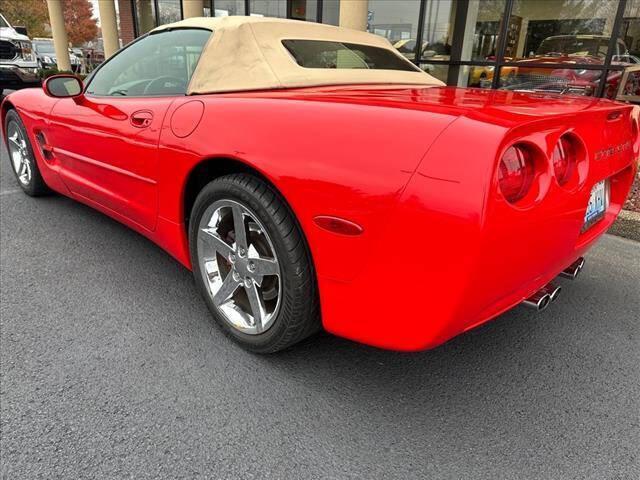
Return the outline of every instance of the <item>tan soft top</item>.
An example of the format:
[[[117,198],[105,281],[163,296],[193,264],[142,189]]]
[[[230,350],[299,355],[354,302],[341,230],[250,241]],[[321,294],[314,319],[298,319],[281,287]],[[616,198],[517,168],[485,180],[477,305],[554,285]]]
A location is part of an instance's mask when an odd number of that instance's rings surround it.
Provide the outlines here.
[[[197,17],[158,27],[154,31],[178,28],[206,28],[214,32],[204,49],[190,83],[187,94],[194,94],[334,85],[361,84],[391,84],[437,86],[444,84],[423,71],[410,71],[371,69],[335,69],[307,68],[299,66],[281,42],[287,39],[335,41],[373,46],[389,50],[404,61],[413,65],[391,46],[388,40],[376,35],[349,29],[314,23],[286,19],[239,16],[213,18]]]

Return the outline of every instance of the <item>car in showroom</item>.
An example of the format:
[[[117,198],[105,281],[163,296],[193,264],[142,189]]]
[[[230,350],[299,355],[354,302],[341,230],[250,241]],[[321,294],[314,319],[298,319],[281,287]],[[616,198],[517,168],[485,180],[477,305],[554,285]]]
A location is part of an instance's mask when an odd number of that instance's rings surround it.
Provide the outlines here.
[[[574,68],[573,65],[577,64],[600,67],[604,64],[611,37],[600,35],[558,35],[544,39],[534,54],[527,58],[505,58],[506,61],[518,64],[518,66],[511,65],[500,67],[500,85],[505,89],[525,91],[541,91],[590,96],[596,95],[603,71],[586,68]],[[623,39],[617,39],[611,64],[615,66],[626,67],[637,64],[638,58],[629,54]],[[485,87],[491,84],[494,74],[494,67],[488,66],[471,68],[468,85]],[[606,77],[604,93],[607,98],[614,99],[620,87],[623,72],[614,70]],[[528,64],[537,64],[529,67]]]
[[[0,97],[4,90],[16,90],[24,88],[40,86],[40,79],[38,75],[38,63],[32,47],[32,43],[27,34],[25,27],[13,27],[1,13],[0,16]]]
[[[638,167],[638,112],[634,107],[601,99],[448,87],[408,61],[383,37],[344,28],[273,18],[225,17],[189,19],[156,28],[113,55],[83,82],[72,74],[49,77],[41,89],[11,93],[2,104],[2,124],[16,181],[27,195],[38,196],[54,191],[95,208],[149,238],[193,272],[195,283],[214,319],[225,333],[248,350],[265,353],[282,350],[320,330],[382,348],[411,351],[434,347],[522,303],[541,311],[559,296],[558,276],[576,277],[584,263],[584,255],[613,222],[620,211]]]

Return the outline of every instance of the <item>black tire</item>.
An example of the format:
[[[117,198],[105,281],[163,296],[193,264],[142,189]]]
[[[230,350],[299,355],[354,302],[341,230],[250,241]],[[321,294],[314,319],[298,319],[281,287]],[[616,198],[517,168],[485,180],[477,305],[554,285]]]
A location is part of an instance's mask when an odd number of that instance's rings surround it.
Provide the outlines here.
[[[25,140],[27,153],[31,170],[31,180],[27,183],[22,183],[18,178],[18,174],[14,169],[9,148],[9,139],[5,137],[5,142],[9,156],[10,167],[16,178],[17,183],[26,194],[33,197],[51,194],[51,191],[46,184],[40,173],[31,143],[25,127],[19,115],[14,109],[8,111],[5,120],[5,132],[9,133],[9,127],[13,122],[21,132]]]
[[[284,200],[271,186],[256,176],[245,174],[232,174],[215,179],[204,187],[198,195],[190,216],[189,237],[191,261],[196,285],[217,323],[227,335],[247,350],[258,353],[271,353],[283,350],[311,335],[321,329],[318,294],[315,273],[310,253],[304,236],[293,214]],[[231,326],[225,319],[214,304],[200,270],[197,254],[197,235],[201,219],[207,208],[214,202],[222,199],[231,200],[243,204],[255,213],[270,237],[281,268],[282,295],[281,306],[274,321],[267,330],[259,334],[247,334]]]

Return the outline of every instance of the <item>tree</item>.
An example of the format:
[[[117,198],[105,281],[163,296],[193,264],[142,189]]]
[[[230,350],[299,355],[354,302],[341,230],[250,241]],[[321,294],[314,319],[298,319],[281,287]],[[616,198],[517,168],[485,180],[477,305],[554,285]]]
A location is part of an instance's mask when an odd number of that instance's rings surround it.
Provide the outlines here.
[[[2,13],[12,26],[22,26],[26,27],[28,32],[31,37],[46,37],[50,36],[48,8],[45,0],[6,0],[2,2]]]
[[[30,37],[50,37],[51,33],[48,10],[46,0],[2,0],[2,13],[12,25],[26,26]],[[98,34],[98,28],[96,19],[92,18],[93,12],[92,5],[89,0],[62,0],[65,22],[65,28],[67,32],[69,42],[73,45],[80,45],[88,41],[94,40]]]
[[[96,19],[92,18],[93,12],[92,5],[89,0],[64,0],[64,6],[63,4],[65,23],[65,28],[67,32],[69,42],[74,46],[78,46],[86,42],[96,39],[98,32],[98,28]]]

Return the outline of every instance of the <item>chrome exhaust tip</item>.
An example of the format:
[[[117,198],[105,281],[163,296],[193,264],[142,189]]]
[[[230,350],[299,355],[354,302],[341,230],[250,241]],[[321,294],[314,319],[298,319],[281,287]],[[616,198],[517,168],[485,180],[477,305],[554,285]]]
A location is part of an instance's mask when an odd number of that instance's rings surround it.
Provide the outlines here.
[[[547,293],[550,297],[550,302],[552,303],[556,301],[561,291],[561,287],[553,284],[549,284],[542,289],[540,290],[544,293]]]
[[[543,289],[535,293],[535,294],[523,301],[523,304],[528,307],[536,310],[540,312],[544,310],[548,307],[552,300],[551,295]]]
[[[578,275],[579,275],[583,268],[585,263],[585,258],[581,257],[560,273],[560,276],[571,279],[576,279]]]

